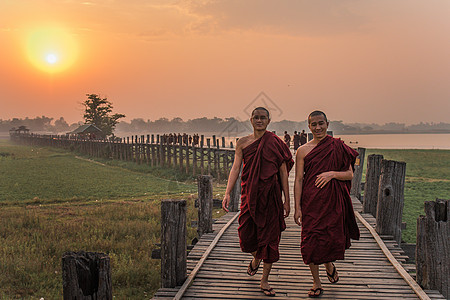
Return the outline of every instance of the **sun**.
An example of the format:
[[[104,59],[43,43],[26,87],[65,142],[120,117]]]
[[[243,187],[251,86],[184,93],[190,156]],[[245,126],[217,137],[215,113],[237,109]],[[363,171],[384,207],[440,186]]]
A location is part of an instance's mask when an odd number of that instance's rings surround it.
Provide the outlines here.
[[[50,73],[57,73],[68,69],[74,64],[78,56],[78,46],[74,37],[68,31],[63,28],[57,27],[45,27],[30,30],[26,38],[26,53],[28,58],[32,65],[42,71]]]

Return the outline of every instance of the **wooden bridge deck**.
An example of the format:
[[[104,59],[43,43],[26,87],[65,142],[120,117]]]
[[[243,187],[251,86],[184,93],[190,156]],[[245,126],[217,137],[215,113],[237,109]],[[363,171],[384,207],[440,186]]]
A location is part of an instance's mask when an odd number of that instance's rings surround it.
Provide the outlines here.
[[[395,269],[384,254],[368,229],[358,220],[361,236],[360,241],[353,241],[350,249],[346,251],[345,260],[334,263],[339,271],[340,281],[336,284],[330,284],[325,274],[325,269],[321,265],[320,272],[324,292],[321,299],[418,299],[417,295]],[[224,233],[199,270],[193,282],[187,289],[183,295],[182,299],[269,299],[260,291],[259,282],[262,272],[261,266],[256,276],[250,277],[245,273],[252,255],[240,251],[237,230],[237,218],[231,225]],[[276,291],[276,299],[309,299],[307,293],[312,285],[312,278],[308,267],[302,261],[300,250],[300,227],[294,223],[291,210],[291,214],[286,220],[287,228],[282,235],[280,247],[280,260],[274,264],[269,279],[271,285]],[[203,236],[188,256],[188,275],[194,268],[221,228],[234,217],[236,213],[228,213],[214,224],[214,232]],[[406,257],[395,241],[384,238],[384,242],[396,259],[403,264],[406,270],[414,272],[414,267],[404,264]],[[161,289],[153,296],[157,299],[173,299],[180,287],[170,289]],[[436,291],[425,291],[431,299],[445,299]],[[355,211],[361,211],[361,204],[357,199],[353,199]],[[366,220],[373,225],[375,221],[372,216],[363,215]],[[293,185],[292,178],[290,178],[291,190]]]

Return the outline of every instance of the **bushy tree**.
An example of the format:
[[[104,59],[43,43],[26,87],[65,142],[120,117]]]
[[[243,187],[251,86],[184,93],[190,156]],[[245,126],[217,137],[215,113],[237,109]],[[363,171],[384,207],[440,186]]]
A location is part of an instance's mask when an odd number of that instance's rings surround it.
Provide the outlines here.
[[[112,114],[113,107],[111,102],[109,102],[106,97],[102,99],[96,94],[86,94],[88,99],[83,102],[85,109],[84,118],[86,123],[92,124],[98,127],[102,131],[105,136],[113,135],[113,132],[118,122],[118,120],[125,117],[125,115],[116,113]]]

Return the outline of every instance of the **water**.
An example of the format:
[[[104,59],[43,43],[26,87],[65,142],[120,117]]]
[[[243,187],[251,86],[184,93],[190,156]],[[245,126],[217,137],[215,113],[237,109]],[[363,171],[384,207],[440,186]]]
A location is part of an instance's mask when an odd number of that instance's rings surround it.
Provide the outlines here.
[[[347,144],[353,147],[358,147],[382,149],[445,149],[450,150],[450,134],[372,134],[350,135],[340,135],[336,134],[335,137],[340,137]]]
[[[347,135],[335,134],[334,137],[339,137],[348,145],[354,147],[361,147],[375,149],[445,149],[450,150],[450,134],[371,134]],[[226,140],[234,140],[234,138],[226,138]],[[227,145],[229,145],[228,141]],[[292,147],[292,140],[291,145]]]

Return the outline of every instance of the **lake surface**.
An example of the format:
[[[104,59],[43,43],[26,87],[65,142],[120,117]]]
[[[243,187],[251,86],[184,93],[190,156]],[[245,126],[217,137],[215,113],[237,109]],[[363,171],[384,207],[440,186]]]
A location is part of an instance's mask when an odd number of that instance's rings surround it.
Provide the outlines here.
[[[382,149],[450,149],[450,134],[382,134],[348,135],[337,135],[336,133],[335,137],[339,137],[347,144],[354,147],[358,147]]]
[[[339,137],[348,145],[354,147],[361,147],[375,149],[445,149],[450,150],[450,134],[371,134],[349,135],[345,135],[335,134],[334,137]],[[233,141],[235,145],[235,138],[227,137],[226,140],[226,144],[229,145],[229,141]],[[292,146],[292,138],[291,140],[291,148]]]

